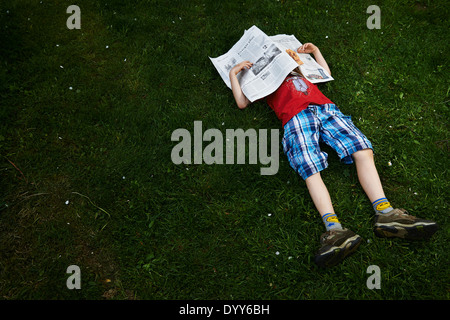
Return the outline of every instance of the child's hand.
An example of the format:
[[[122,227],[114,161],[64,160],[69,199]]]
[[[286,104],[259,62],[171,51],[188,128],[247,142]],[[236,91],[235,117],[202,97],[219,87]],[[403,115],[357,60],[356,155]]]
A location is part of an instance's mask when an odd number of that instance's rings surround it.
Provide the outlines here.
[[[305,43],[297,49],[297,52],[300,53],[307,53],[307,54],[311,53],[315,53],[318,48],[318,47],[311,43]]]
[[[251,102],[249,100],[245,95],[243,92],[239,82],[236,75],[244,69],[248,69],[251,68],[253,64],[249,61],[243,61],[235,66],[230,70],[229,75],[232,92],[236,102],[239,109],[243,109],[247,107]]]
[[[243,61],[232,68],[231,71],[233,73],[236,75],[244,69],[244,68],[247,69],[251,68],[253,64],[249,61]]]

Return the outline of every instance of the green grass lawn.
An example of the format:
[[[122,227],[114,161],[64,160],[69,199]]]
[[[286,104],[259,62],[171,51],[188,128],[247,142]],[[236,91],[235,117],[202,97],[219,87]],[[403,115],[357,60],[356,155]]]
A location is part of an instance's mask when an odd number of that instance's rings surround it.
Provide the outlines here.
[[[449,299],[449,220],[448,215],[449,115],[449,9],[447,1],[238,1],[117,1],[8,0],[0,2],[0,297],[4,299]],[[225,53],[253,24],[268,34],[294,34],[302,42],[312,42],[320,48],[333,73],[334,81],[320,85],[322,92],[333,100],[374,143],[378,168],[387,195],[395,207],[403,207],[416,216],[437,221],[441,228],[428,242],[409,242],[376,238],[372,231],[373,210],[357,180],[355,167],[341,164],[333,151],[328,149],[330,166],[323,174],[342,224],[365,238],[358,251],[338,266],[323,271],[312,262],[324,228],[302,180],[290,167],[280,145],[280,166],[277,175],[261,176],[260,165],[210,165],[204,164],[176,165],[171,161],[172,131],[183,127],[193,133],[194,121],[202,121],[203,128],[229,129],[282,129],[279,121],[263,100],[244,110],[238,110],[230,92],[208,59]],[[81,30],[68,30],[66,8],[73,3],[81,8]],[[366,8],[373,3],[381,8],[381,29],[368,30]],[[381,289],[369,290],[366,285],[369,265],[379,265],[381,272]],[[81,268],[81,290],[69,290],[66,286],[70,264]]]

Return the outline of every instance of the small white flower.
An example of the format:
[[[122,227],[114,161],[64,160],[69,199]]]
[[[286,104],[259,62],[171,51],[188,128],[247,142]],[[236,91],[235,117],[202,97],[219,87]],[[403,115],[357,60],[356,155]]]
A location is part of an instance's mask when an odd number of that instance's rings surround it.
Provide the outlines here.
[[[272,214],[270,213],[268,214],[269,218]]]
[[[126,62],[127,59],[125,57],[124,61]]]
[[[223,125],[226,123],[222,122],[222,126]]]
[[[125,180],[125,176],[123,176],[122,179]]]
[[[59,44],[56,44],[56,47],[59,47]]]
[[[391,161],[388,161],[388,166],[392,166],[392,165]]]
[[[65,203],[67,206],[69,204],[69,200],[68,199]]]
[[[328,36],[324,37],[327,38],[328,38]]]
[[[107,44],[105,48],[108,49],[109,47]]]
[[[278,255],[280,254],[279,251],[276,251],[275,254]]]
[[[415,195],[418,195],[418,193],[416,192],[412,193]]]
[[[60,67],[62,70],[64,68],[61,64]]]
[[[69,89],[70,90],[74,89],[70,86]]]

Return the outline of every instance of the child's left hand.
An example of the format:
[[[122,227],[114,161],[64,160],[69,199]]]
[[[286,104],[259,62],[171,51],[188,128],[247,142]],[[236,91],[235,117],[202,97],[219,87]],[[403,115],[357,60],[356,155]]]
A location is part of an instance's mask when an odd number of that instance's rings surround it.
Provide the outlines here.
[[[315,53],[316,50],[318,50],[318,47],[311,43],[305,43],[297,49],[297,52],[300,53],[307,53],[307,54],[311,53]]]

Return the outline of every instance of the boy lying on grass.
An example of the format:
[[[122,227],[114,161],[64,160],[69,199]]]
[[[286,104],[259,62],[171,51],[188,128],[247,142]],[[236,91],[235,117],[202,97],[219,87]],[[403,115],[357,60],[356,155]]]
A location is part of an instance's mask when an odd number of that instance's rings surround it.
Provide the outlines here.
[[[349,164],[355,162],[359,181],[372,204],[375,212],[374,227],[375,234],[380,237],[395,237],[407,239],[423,239],[431,237],[436,231],[438,227],[435,222],[417,218],[408,214],[405,209],[394,209],[386,197],[375,165],[372,144],[352,122],[350,118],[341,113],[337,106],[320,91],[317,86],[307,80],[298,68],[289,74],[277,90],[265,99],[282,123],[285,132],[282,141],[283,149],[291,166],[305,181],[311,197],[325,225],[326,231],[320,238],[321,246],[315,256],[315,262],[320,266],[327,267],[335,265],[357,249],[361,241],[361,237],[341,225],[334,210],[329,193],[319,173],[327,167],[327,154],[319,149],[319,141],[326,143],[336,151],[342,162]],[[243,93],[236,75],[245,68],[250,69],[253,64],[249,61],[243,61],[232,68],[229,74],[233,95],[239,108],[245,108],[251,103]],[[306,43],[297,49],[297,53],[312,53],[318,63],[331,74],[330,70],[318,47],[311,43]],[[296,53],[292,51],[288,53],[296,60]]]

